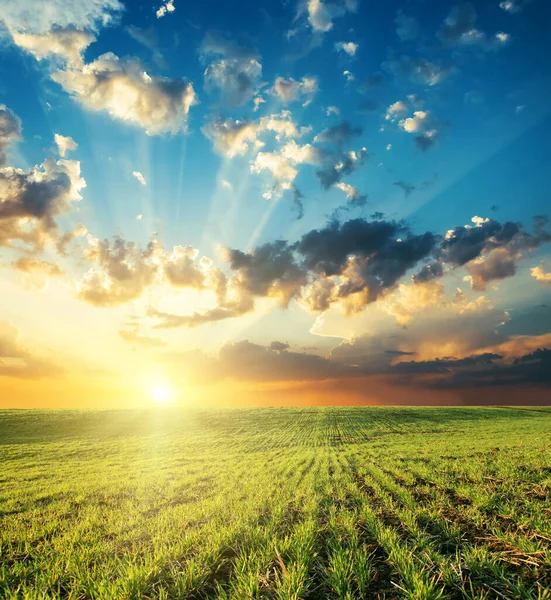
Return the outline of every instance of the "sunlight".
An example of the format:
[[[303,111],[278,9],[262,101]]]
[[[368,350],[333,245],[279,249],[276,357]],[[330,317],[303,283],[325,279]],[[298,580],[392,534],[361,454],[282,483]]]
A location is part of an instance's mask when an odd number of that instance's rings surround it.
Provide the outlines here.
[[[167,404],[173,401],[174,397],[174,389],[170,381],[166,380],[158,380],[151,386],[150,390],[151,398],[158,404]]]

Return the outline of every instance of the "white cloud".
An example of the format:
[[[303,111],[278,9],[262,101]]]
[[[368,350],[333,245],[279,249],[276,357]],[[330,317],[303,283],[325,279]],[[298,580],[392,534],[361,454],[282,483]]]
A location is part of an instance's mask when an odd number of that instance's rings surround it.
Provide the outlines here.
[[[407,133],[414,133],[420,131],[426,127],[426,122],[429,117],[429,113],[426,111],[415,111],[413,117],[409,117],[400,121],[400,127],[404,129]]]
[[[87,46],[95,40],[94,36],[72,30],[58,30],[42,35],[15,35],[14,40],[19,46],[33,54],[38,60],[55,55],[65,60],[67,65],[51,73],[52,80],[56,82],[86,108],[95,112],[104,111],[114,118],[142,127],[148,135],[185,131],[189,109],[197,101],[192,84],[185,79],[150,76],[137,58],[127,58],[121,59],[112,53],[106,53],[89,63],[84,63],[81,54]]]
[[[222,179],[221,182],[222,187],[226,188],[231,190],[232,189],[232,185],[229,181]]]
[[[275,95],[285,104],[289,104],[300,99],[304,101],[303,106],[308,105],[319,90],[318,82],[316,77],[306,76],[299,81],[289,78],[277,77],[273,87],[271,93]]]
[[[385,117],[386,120],[393,121],[400,115],[408,111],[407,105],[402,101],[397,101],[390,105],[387,109]]]
[[[545,272],[541,266],[531,268],[531,274],[538,282],[549,285],[551,284],[551,272]]]
[[[168,0],[166,3],[162,4],[160,8],[156,11],[156,18],[160,18],[164,17],[167,13],[171,13],[175,11],[174,0]]]
[[[356,52],[358,48],[358,44],[351,42],[341,42],[343,41],[335,43],[335,49],[338,51],[342,51],[352,57],[355,56]]]
[[[143,220],[143,214],[138,214],[136,217],[137,220]]]
[[[253,111],[256,112],[259,110],[261,104],[265,103],[267,101],[261,96],[255,96],[253,100],[253,102],[254,106]]]
[[[356,0],[345,0],[344,5],[335,3],[327,2],[320,0],[307,0],[307,11],[309,23],[314,31],[324,33],[330,31],[333,27],[333,20],[338,17],[344,15],[347,11],[354,12],[357,8],[357,4]]]
[[[43,34],[55,27],[59,28],[72,27],[76,29],[95,31],[114,22],[125,7],[119,0],[48,0],[47,4],[40,0],[2,0],[2,19],[10,31],[14,31]]]
[[[141,185],[146,186],[147,184],[146,180],[142,173],[138,171],[133,171],[132,174],[137,180]]]
[[[338,107],[334,106],[328,106],[326,110],[326,115],[329,116],[332,114],[337,115],[337,116],[340,115],[340,111]]]
[[[60,157],[65,157],[66,153],[76,150],[78,148],[78,144],[70,137],[55,133],[54,140],[57,146]]]
[[[390,151],[392,148],[392,144],[388,143],[390,144],[387,144],[386,149],[388,151]]]
[[[243,121],[219,118],[209,122],[202,128],[203,134],[212,141],[215,149],[219,154],[232,158],[238,155],[243,155],[252,147],[259,149],[265,145],[258,137],[265,132],[271,132],[275,134],[275,140],[280,141],[300,137],[312,129],[308,127],[304,127],[299,130],[294,122],[290,111],[285,110],[278,114],[274,114],[263,117],[257,121]]]

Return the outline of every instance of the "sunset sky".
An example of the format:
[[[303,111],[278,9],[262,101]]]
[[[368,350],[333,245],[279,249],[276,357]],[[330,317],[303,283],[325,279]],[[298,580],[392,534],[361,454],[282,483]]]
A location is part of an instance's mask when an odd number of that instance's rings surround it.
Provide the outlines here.
[[[323,404],[551,403],[551,102],[551,4],[546,0],[456,2],[337,0],[131,1],[105,0],[4,0],[0,17],[0,407],[129,407],[169,399],[185,405]]]

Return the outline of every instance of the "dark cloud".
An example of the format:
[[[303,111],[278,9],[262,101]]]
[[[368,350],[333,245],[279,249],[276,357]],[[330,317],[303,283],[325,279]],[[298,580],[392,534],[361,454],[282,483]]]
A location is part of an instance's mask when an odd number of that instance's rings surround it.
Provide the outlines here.
[[[4,105],[0,103],[0,168],[6,165],[7,161],[7,156],[6,151],[13,142],[21,139],[21,121],[11,110]]]
[[[394,182],[394,185],[402,189],[406,198],[408,197],[417,189],[415,185],[406,181],[401,180],[399,181]]]
[[[413,276],[413,281],[416,283],[423,283],[441,277],[444,273],[442,264],[438,262],[433,262],[423,266],[418,273]]]
[[[430,388],[451,389],[491,387],[506,387],[523,386],[546,387],[551,386],[551,350],[544,348],[515,359],[511,362],[505,362],[500,354],[486,353],[461,359],[445,358],[432,361],[417,362],[413,361],[400,363],[393,367],[391,371],[407,376],[395,378],[395,382],[401,385],[415,385]],[[434,375],[430,378],[423,376],[427,375]]]
[[[47,238],[55,236],[57,232],[56,217],[71,210],[72,202],[82,199],[79,192],[86,184],[80,176],[80,165],[79,161],[46,159],[40,167],[33,167],[28,172],[10,167],[0,168],[0,245],[8,245],[13,241],[18,240],[41,247]]]
[[[349,145],[353,138],[361,135],[363,131],[361,127],[354,127],[347,121],[343,121],[337,125],[324,130],[314,138],[314,141],[320,143],[326,143],[333,144],[340,147],[342,146]]]
[[[417,374],[440,373],[449,373],[456,369],[471,368],[480,365],[486,366],[493,365],[495,361],[503,359],[502,355],[491,353],[484,353],[479,355],[475,355],[459,359],[451,357],[438,358],[430,361],[414,361],[402,362],[392,367],[392,371],[398,373],[413,373]]]
[[[428,135],[425,133],[420,135],[414,136],[413,141],[417,148],[423,152],[425,152],[430,149],[434,146],[438,139],[438,135]]]
[[[270,349],[272,350],[279,351],[284,351],[288,349],[289,349],[290,345],[287,343],[285,343],[277,341],[273,341],[270,345]]]
[[[343,367],[323,357],[314,354],[294,352],[278,347],[259,345],[246,340],[224,345],[216,356],[209,356],[199,351],[172,356],[172,360],[179,370],[184,370],[190,378],[204,382],[210,382],[222,379],[257,382],[290,381],[323,380],[355,374],[354,368]]]
[[[411,356],[416,354],[415,352],[411,352],[396,350],[385,350],[384,353],[388,356],[396,357],[403,356]]]
[[[345,176],[349,175],[361,167],[364,163],[365,159],[369,156],[366,148],[362,148],[359,152],[351,151],[343,153],[337,152],[329,154],[325,159],[323,167],[316,171],[316,175],[324,189],[328,189],[342,180]]]
[[[240,285],[249,293],[256,296],[268,296],[277,297],[286,305],[298,292],[301,287],[306,283],[306,272],[296,264],[292,247],[287,242],[280,240],[275,242],[262,245],[249,253],[245,253],[239,250],[228,250],[227,255],[229,264],[232,270],[237,271]]]
[[[293,185],[292,192],[292,198],[293,206],[297,213],[297,220],[303,219],[304,215],[304,206],[303,204],[304,196],[300,190],[300,189]]]

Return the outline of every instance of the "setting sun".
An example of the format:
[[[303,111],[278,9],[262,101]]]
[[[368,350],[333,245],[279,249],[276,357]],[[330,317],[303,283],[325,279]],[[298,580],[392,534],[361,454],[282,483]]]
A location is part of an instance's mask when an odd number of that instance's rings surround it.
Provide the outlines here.
[[[174,389],[171,383],[167,380],[159,380],[152,385],[150,391],[151,397],[156,403],[161,404],[166,404],[172,402],[174,395]]]

